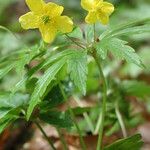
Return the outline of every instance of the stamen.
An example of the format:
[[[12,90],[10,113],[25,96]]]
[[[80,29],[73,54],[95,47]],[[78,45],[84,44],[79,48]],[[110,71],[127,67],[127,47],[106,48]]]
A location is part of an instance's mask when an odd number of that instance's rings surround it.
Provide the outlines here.
[[[45,25],[46,24],[50,22],[50,17],[48,16],[43,16],[42,19]]]

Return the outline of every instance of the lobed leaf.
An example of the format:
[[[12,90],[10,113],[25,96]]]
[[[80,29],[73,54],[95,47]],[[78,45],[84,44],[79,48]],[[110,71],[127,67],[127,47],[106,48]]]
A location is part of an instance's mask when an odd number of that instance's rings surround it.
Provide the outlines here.
[[[105,38],[109,38],[113,35],[123,31],[124,30],[128,28],[132,29],[132,27],[136,27],[137,26],[146,24],[150,24],[150,18],[144,18],[146,19],[138,20],[134,21],[119,25],[113,28],[106,30],[100,37],[101,40]],[[134,34],[136,32],[130,32]],[[140,30],[139,28],[138,30]],[[128,30],[127,31],[128,33]]]
[[[80,51],[76,51],[73,55],[71,55],[68,61],[68,72],[70,73],[70,77],[72,81],[73,80],[76,87],[85,95],[86,93],[86,86],[87,74],[88,70],[87,65],[87,53],[85,52]]]
[[[30,100],[29,105],[27,112],[27,117],[28,121],[34,108],[41,100],[42,95],[43,95],[46,90],[47,86],[53,81],[51,80],[54,80],[56,75],[59,71],[64,65],[66,62],[66,58],[64,57],[65,58],[61,59],[54,64],[48,68],[48,69],[44,74],[38,81],[35,88]]]
[[[103,40],[98,44],[96,46],[97,53],[104,59],[106,58],[108,50],[109,51],[117,58],[124,59],[127,61],[127,62],[137,64],[135,65],[139,65],[138,66],[143,68],[145,66],[142,63],[141,59],[140,58],[135,52],[135,51],[132,47],[128,46],[126,41],[121,40],[117,38],[112,38],[108,39],[105,39]]]

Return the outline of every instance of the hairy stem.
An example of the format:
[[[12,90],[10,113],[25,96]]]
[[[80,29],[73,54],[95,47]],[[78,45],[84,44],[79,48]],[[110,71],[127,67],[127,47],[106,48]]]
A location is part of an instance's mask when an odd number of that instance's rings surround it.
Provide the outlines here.
[[[99,131],[98,137],[97,150],[101,150],[102,146],[103,134],[104,124],[105,116],[106,108],[107,92],[107,85],[106,81],[101,65],[99,58],[96,56],[94,57],[96,62],[99,69],[100,75],[103,82],[103,94],[102,107],[98,122],[96,129],[97,127],[98,129],[98,133]]]
[[[86,150],[86,146],[83,139],[81,129],[80,131],[80,127],[79,127],[77,122],[75,118],[75,115],[73,111],[67,102],[67,97],[63,88],[60,82],[59,85],[59,86],[65,101],[66,101],[66,103],[68,107],[69,113],[70,113],[75,126],[79,134],[80,139],[80,143],[82,147],[83,150]]]
[[[56,149],[53,143],[50,139],[46,134],[42,127],[40,125],[36,120],[35,123],[39,129],[42,133],[45,138],[50,145],[53,150],[57,150]]]
[[[99,70],[100,74],[103,84],[103,92],[102,107],[101,112],[99,117],[98,120],[96,127],[96,129],[98,132],[98,139],[97,146],[96,150],[101,150],[102,148],[103,135],[104,125],[105,116],[106,108],[107,92],[107,85],[105,77],[102,69],[101,64],[100,58],[97,57],[97,53],[95,49],[96,48],[93,48],[93,52],[92,55],[94,58]],[[94,45],[96,42],[96,32],[95,23],[93,27],[94,33]]]

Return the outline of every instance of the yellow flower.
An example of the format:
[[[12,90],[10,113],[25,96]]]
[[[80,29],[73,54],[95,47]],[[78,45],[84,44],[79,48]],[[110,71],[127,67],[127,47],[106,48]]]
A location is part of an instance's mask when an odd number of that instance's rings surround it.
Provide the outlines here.
[[[65,16],[61,16],[62,13],[64,8],[63,7],[51,2],[50,2],[46,4],[43,0],[26,0],[26,4],[27,4],[31,11],[27,13],[19,18],[19,21],[24,29],[32,29],[39,28],[40,31],[43,39],[46,43],[51,43],[54,39],[57,33],[57,32],[68,33],[72,31],[73,29],[73,23],[71,19],[69,17]]]
[[[84,9],[88,11],[88,15],[86,16],[85,21],[89,24],[93,24],[97,22],[98,21],[99,21],[103,24],[105,25],[108,24],[109,20],[109,17],[114,10],[114,6],[110,3],[106,2],[103,2],[103,0],[81,0],[81,5],[83,8]]]

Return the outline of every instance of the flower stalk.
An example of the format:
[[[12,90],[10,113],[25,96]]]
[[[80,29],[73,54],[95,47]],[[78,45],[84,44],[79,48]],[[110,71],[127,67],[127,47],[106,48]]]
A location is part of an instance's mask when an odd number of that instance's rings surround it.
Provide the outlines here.
[[[80,143],[82,147],[82,150],[86,150],[86,146],[84,142],[81,130],[75,118],[75,115],[73,111],[67,102],[67,97],[61,83],[59,83],[59,87],[63,96],[64,100],[65,100],[68,107],[69,112],[71,116],[75,126],[78,132],[80,140]]]
[[[100,115],[98,122],[100,122],[99,125],[98,132],[99,130],[98,138],[97,149],[95,150],[100,150],[102,149],[102,145],[103,137],[104,124],[106,109],[107,92],[107,85],[106,81],[101,65],[100,60],[96,57],[95,56],[95,60],[99,69],[99,70],[101,77],[101,78],[103,82],[103,96],[102,103],[102,107]]]
[[[56,150],[56,149],[53,143],[49,137],[48,137],[43,129],[40,124],[36,121],[33,123],[35,123],[45,138],[49,144],[51,146],[52,150]]]

